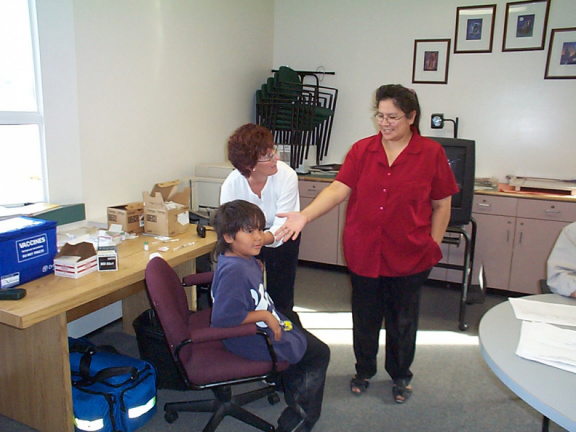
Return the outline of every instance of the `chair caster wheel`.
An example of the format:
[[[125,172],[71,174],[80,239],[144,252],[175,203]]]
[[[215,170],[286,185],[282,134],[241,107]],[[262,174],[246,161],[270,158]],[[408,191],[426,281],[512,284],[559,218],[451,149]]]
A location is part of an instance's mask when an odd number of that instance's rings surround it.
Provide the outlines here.
[[[275,393],[269,396],[268,397],[268,401],[270,405],[274,405],[280,402],[280,396],[279,398],[278,394]]]
[[[171,424],[171,423],[175,422],[178,418],[178,413],[175,411],[166,411],[164,416],[166,421]]]
[[[466,331],[468,329],[468,325],[467,323],[463,323],[459,325],[459,329],[462,331]]]

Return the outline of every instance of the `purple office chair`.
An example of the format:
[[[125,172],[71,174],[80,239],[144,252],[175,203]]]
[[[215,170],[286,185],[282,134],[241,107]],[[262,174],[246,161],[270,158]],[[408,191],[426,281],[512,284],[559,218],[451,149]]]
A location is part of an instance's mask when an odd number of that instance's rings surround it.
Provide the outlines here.
[[[164,408],[166,422],[171,423],[178,419],[178,411],[199,412],[213,412],[212,417],[203,430],[205,432],[214,432],[225,416],[229,415],[260,430],[274,432],[274,426],[252,413],[244,409],[243,405],[267,396],[270,405],[280,401],[273,385],[267,384],[260,388],[238,395],[232,395],[232,386],[243,383],[272,381],[277,372],[284,370],[290,365],[286,362],[278,362],[270,340],[255,324],[247,324],[229,328],[216,328],[210,327],[211,308],[196,312],[189,312],[187,299],[181,280],[165,260],[156,256],[148,264],[146,270],[146,286],[151,304],[155,311],[162,327],[170,351],[184,381],[191,390],[212,390],[215,399],[167,403]],[[244,336],[259,334],[266,340],[270,354],[270,361],[254,361],[236,355],[228,351],[222,343],[222,339]],[[200,273],[198,277],[198,284],[205,283],[207,275]],[[187,284],[194,284],[194,280],[188,279]]]

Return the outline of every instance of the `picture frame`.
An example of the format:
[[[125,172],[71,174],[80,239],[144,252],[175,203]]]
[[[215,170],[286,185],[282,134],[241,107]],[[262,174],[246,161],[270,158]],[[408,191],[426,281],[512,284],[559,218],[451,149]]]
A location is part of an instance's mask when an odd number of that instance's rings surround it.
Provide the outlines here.
[[[485,5],[461,7],[457,7],[456,17],[454,54],[467,53],[492,53],[495,22],[496,8],[496,4],[491,5]]]
[[[451,39],[419,39],[414,41],[414,49],[413,66],[412,83],[439,84],[447,84],[448,78],[448,71]]]
[[[545,45],[546,32],[550,7],[550,0],[532,0],[507,3],[506,9],[502,50],[503,52],[518,51],[543,50]]]
[[[551,33],[545,72],[545,79],[576,79],[576,27],[568,28],[553,29]]]

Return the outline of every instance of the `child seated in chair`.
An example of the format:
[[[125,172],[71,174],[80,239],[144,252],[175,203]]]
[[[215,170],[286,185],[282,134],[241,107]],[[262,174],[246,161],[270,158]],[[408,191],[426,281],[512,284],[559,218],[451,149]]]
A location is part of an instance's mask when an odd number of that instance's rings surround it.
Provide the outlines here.
[[[217,261],[211,292],[213,301],[212,316],[212,327],[229,327],[253,322],[268,333],[279,361],[288,361],[291,365],[280,374],[280,382],[283,387],[287,407],[279,418],[277,432],[310,432],[320,416],[327,368],[330,356],[329,347],[313,335],[300,327],[298,318],[286,316],[278,312],[264,287],[262,263],[255,258],[263,246],[265,216],[257,205],[242,200],[235,200],[220,206],[213,221],[218,238],[215,254]],[[225,340],[226,348],[237,355],[256,360],[271,360],[263,337],[256,335]]]

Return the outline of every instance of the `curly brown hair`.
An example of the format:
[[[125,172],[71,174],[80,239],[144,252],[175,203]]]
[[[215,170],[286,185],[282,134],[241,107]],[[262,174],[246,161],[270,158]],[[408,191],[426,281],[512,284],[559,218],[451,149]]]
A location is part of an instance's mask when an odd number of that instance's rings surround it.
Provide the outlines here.
[[[248,178],[259,159],[275,146],[273,136],[270,130],[262,126],[251,123],[248,123],[238,128],[229,139],[228,144],[228,158],[234,167],[243,175]]]

